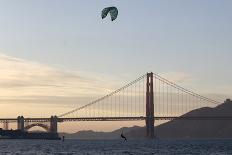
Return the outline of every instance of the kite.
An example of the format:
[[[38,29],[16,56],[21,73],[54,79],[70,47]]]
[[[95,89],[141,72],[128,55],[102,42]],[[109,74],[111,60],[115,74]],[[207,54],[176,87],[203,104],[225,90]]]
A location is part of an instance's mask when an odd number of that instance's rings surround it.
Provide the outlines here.
[[[107,18],[108,13],[110,13],[111,19],[111,21],[113,21],[117,18],[118,14],[118,9],[115,7],[106,7],[108,8],[104,8],[102,11],[102,12],[101,16],[103,20],[106,16]]]

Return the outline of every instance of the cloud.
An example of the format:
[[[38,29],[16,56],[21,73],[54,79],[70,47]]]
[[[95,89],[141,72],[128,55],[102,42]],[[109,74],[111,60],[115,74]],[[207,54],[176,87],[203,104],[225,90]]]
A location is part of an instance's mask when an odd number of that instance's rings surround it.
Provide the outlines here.
[[[195,79],[189,74],[182,72],[166,72],[168,73],[163,73],[162,76],[167,79],[175,83],[179,84],[190,83],[194,81]]]
[[[221,102],[219,103],[223,103],[226,98],[230,98],[232,97],[231,93],[231,89],[232,87],[228,86],[218,85],[214,85],[213,88],[215,89],[212,89],[212,85],[210,82],[210,87],[201,79],[196,78],[196,77],[186,73],[182,72],[166,72],[168,73],[163,73],[162,76],[171,81],[185,88],[194,92],[202,95],[209,98]]]
[[[93,73],[87,73],[76,71],[70,71],[62,70],[42,64],[22,59],[16,58],[2,54],[0,54],[0,97],[1,101],[18,102],[22,101],[22,99],[29,101],[32,100],[33,95],[33,101],[38,100],[44,100],[44,98],[51,99],[51,96],[56,97],[71,98],[76,97],[76,98],[80,97],[92,96],[90,95],[96,96],[105,94],[113,89],[113,84],[105,83],[105,79],[106,80],[110,78],[105,75],[97,75]],[[98,78],[88,78],[86,77],[100,77]],[[46,102],[50,102],[47,99]],[[55,101],[54,99],[50,101]]]
[[[88,103],[93,100],[109,93],[126,84],[125,81],[130,82],[132,79],[127,76],[116,77],[112,77],[108,75],[96,73],[92,73],[80,71],[70,71],[53,67],[43,64],[30,61],[9,56],[0,53],[0,111],[1,115],[12,116],[20,114],[30,116],[37,116],[43,113],[47,116],[54,114],[59,114]],[[181,72],[168,72],[160,75],[180,85],[191,89],[191,86],[197,81],[191,75]],[[218,95],[218,98],[223,98],[223,95]],[[15,110],[9,110],[5,110],[10,108]],[[217,95],[211,95],[210,97],[215,96]]]

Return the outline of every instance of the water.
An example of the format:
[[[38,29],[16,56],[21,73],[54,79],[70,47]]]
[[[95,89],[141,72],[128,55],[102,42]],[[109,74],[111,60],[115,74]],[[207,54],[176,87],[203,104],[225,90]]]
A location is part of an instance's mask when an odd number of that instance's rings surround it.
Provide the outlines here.
[[[43,155],[47,154],[56,155],[72,155],[81,154],[85,155],[90,154],[107,154],[114,155],[118,154],[137,155],[146,154],[148,155],[153,154],[164,155],[168,154],[175,155],[181,155],[192,154],[196,155],[200,154],[205,155],[232,155],[232,140],[129,140],[128,142],[124,142],[120,140],[65,140],[65,142],[59,141],[35,140],[0,140],[0,155],[19,155],[23,154],[28,155]]]

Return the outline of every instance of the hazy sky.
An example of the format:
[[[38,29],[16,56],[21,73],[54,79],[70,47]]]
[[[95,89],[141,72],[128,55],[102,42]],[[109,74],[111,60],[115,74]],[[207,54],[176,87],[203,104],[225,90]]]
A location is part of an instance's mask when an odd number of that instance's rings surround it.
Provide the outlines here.
[[[39,104],[44,115],[63,111],[63,107],[74,106],[78,99],[89,94],[102,95],[149,71],[153,71],[162,75],[200,93],[207,94],[221,94],[227,96],[232,96],[232,72],[230,68],[232,56],[232,0],[226,0],[102,0],[1,0],[0,7],[0,95],[1,109],[14,105],[22,108],[19,114],[32,115],[31,109],[35,109],[34,104]],[[111,22],[109,18],[102,20],[100,15],[102,8],[113,5],[119,8],[119,15],[117,21]],[[18,114],[18,111],[2,111],[2,116],[13,116]],[[51,112],[52,107],[42,110],[45,104],[56,104],[57,109]],[[32,108],[24,112],[25,105]],[[34,115],[41,113],[36,109]],[[88,102],[89,98],[82,99]]]

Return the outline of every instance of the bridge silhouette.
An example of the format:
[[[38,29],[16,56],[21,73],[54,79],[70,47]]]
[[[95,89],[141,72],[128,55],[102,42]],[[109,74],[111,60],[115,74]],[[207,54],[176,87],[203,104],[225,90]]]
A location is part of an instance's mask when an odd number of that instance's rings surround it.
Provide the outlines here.
[[[85,105],[78,107],[77,108],[59,115],[48,118],[24,118],[23,116],[19,116],[16,118],[0,118],[0,122],[3,123],[3,128],[8,129],[9,123],[17,123],[17,130],[26,131],[35,126],[38,126],[51,133],[58,133],[58,123],[76,121],[133,121],[144,120],[146,125],[146,134],[148,138],[154,138],[154,126],[155,120],[172,120],[176,119],[183,120],[232,120],[232,116],[220,116],[198,115],[184,115],[194,109],[198,109],[204,107],[214,107],[223,103],[206,97],[184,88],[158,75],[151,72],[152,73],[147,73],[117,90]]]

